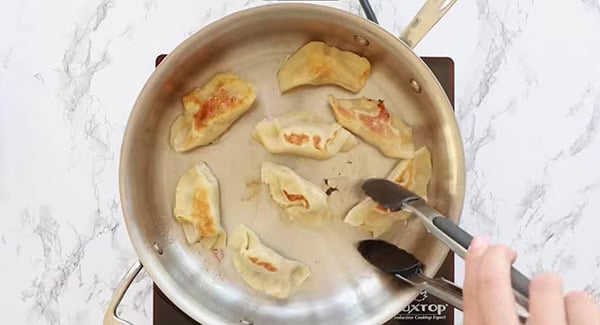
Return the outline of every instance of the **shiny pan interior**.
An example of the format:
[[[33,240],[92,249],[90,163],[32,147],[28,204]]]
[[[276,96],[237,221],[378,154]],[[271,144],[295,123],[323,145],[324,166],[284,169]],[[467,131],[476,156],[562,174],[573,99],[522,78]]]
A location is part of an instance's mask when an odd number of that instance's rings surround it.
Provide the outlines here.
[[[380,273],[362,259],[355,247],[356,242],[370,236],[342,222],[342,214],[329,226],[316,230],[280,221],[280,212],[270,198],[266,186],[260,184],[260,165],[263,159],[285,164],[309,180],[322,186],[324,178],[339,189],[329,199],[337,209],[346,210],[363,198],[359,188],[360,181],[368,177],[385,177],[397,161],[382,156],[376,149],[364,143],[348,153],[341,153],[327,162],[293,156],[270,154],[249,136],[260,119],[299,109],[312,110],[333,121],[327,98],[329,94],[346,98],[365,96],[384,100],[393,114],[399,114],[413,127],[416,148],[426,144],[432,153],[433,173],[428,192],[430,203],[454,221],[459,221],[464,195],[464,169],[462,145],[450,103],[434,75],[414,52],[397,38],[371,22],[343,11],[314,5],[294,4],[276,4],[237,12],[198,31],[169,54],[150,77],[138,98],[129,120],[122,149],[120,172],[120,189],[124,215],[130,238],[145,269],[167,297],[192,318],[203,324],[328,324],[381,324],[395,315],[416,296],[417,292]],[[225,249],[221,255],[187,243],[180,226],[173,217],[174,190],[180,176],[199,161],[206,161],[219,180],[221,192],[221,212],[223,226],[229,233],[241,222],[253,229],[266,244],[284,256],[305,262],[313,274],[290,299],[280,300],[257,293],[245,284],[232,265],[230,250]],[[232,72],[253,83],[257,90],[257,99],[253,107],[213,144],[181,155],[169,146],[169,129],[177,114],[182,111],[181,97],[194,87],[201,85],[217,72]],[[302,87],[280,95],[275,73],[287,57],[310,40],[320,40],[344,50],[350,50],[368,58],[372,66],[371,76],[363,90],[355,94],[334,86]],[[426,232],[415,218],[397,224],[382,237],[411,252],[424,262],[426,275],[434,275],[447,255],[448,249]]]

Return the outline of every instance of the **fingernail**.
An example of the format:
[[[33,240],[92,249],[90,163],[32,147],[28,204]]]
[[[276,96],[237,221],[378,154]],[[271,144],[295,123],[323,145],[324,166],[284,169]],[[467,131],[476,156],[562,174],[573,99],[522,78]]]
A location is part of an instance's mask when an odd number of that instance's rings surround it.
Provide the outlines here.
[[[587,303],[592,304],[596,304],[595,298],[588,292],[584,291],[575,291],[568,293],[566,297],[568,303],[574,301],[584,302]]]
[[[592,294],[586,291],[583,291],[584,296],[587,300],[590,303],[595,304],[599,303]]]
[[[483,248],[487,246],[487,241],[481,237],[475,237],[471,242],[470,247],[469,245],[469,250],[478,250]]]

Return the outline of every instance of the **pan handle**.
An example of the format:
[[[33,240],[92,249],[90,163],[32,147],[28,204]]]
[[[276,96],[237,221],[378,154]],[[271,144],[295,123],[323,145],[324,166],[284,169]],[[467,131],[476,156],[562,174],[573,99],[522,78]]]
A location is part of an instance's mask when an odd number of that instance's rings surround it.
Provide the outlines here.
[[[365,13],[366,18],[373,22],[373,23],[377,24],[379,23],[373,10],[370,4],[369,0],[359,0],[360,3],[362,8]]]
[[[143,268],[142,264],[138,260],[128,271],[117,287],[109,304],[105,313],[103,321],[103,325],[134,325],[116,315],[116,310],[126,292],[129,288],[131,284],[136,277]]]
[[[423,6],[417,14],[403,31],[400,36],[400,39],[412,49],[421,41],[424,37],[458,0],[427,0]]]

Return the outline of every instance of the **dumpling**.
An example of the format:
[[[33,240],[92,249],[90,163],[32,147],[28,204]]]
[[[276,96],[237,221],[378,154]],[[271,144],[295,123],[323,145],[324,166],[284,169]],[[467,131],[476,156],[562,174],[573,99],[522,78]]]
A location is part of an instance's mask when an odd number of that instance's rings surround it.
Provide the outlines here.
[[[299,112],[291,112],[272,120],[264,119],[256,125],[253,135],[254,139],[265,147],[270,153],[284,153],[297,155],[322,160],[328,159],[338,154],[336,153],[349,151],[358,145],[358,141],[356,137],[346,130],[339,123],[325,123],[319,120],[316,114],[304,110]]]
[[[220,201],[219,184],[217,179],[206,163],[202,162],[195,165],[182,176],[179,180],[176,187],[174,213],[175,219],[182,225],[187,241],[191,244],[199,242],[206,248],[219,249],[225,247],[226,239],[227,236],[220,223]]]
[[[414,158],[407,160],[400,161],[389,174],[387,179],[394,181],[407,188],[416,194],[427,200],[427,189],[432,173],[431,154],[425,145],[415,152]],[[397,221],[409,218],[411,214],[405,211],[393,212],[389,212],[368,197],[353,207],[347,214],[343,221],[353,226],[359,227],[372,233],[373,237],[378,237],[385,232]]]
[[[285,166],[266,161],[261,165],[261,179],[263,183],[268,185],[272,199],[282,207],[290,221],[312,226],[319,226],[330,221],[333,215],[331,208],[328,202],[328,197],[324,191],[316,185],[302,178],[291,169]]]
[[[341,125],[368,143],[376,147],[384,155],[391,158],[402,159],[408,159],[413,157],[414,153],[414,146],[412,140],[412,129],[398,117],[392,116],[385,106],[382,100],[377,101],[364,97],[353,99],[338,99],[329,95],[330,104],[336,119]]]
[[[357,92],[363,88],[369,76],[371,68],[370,63],[367,59],[349,51],[343,51],[319,41],[313,41],[304,45],[291,56],[287,60],[279,70],[277,76],[281,93],[293,88],[303,85],[323,85],[330,84],[337,85],[353,92]]]
[[[180,153],[197,147],[206,145],[212,142],[221,135],[242,115],[250,108],[256,98],[255,90],[250,83],[242,80],[236,75],[228,73],[220,73],[211,78],[209,82],[200,88],[196,88],[182,98],[184,113],[180,114],[171,126],[170,135],[170,141],[173,148]]]
[[[229,245],[235,252],[233,255],[234,266],[246,283],[251,287],[256,290],[278,298],[286,298],[296,291],[301,285],[311,274],[309,268],[303,263],[285,258],[263,244],[260,239],[254,232],[244,225],[240,224],[231,237]]]

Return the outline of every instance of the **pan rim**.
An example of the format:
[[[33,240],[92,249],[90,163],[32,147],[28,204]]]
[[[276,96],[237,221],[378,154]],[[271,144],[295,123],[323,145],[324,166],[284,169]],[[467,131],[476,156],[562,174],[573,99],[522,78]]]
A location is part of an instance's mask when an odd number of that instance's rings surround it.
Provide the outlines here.
[[[183,55],[188,47],[200,38],[214,30],[250,15],[259,15],[263,13],[290,10],[300,10],[307,11],[314,10],[333,16],[342,16],[347,20],[357,24],[359,28],[378,34],[392,42],[391,47],[411,53],[407,59],[412,60],[409,64],[420,64],[417,68],[424,78],[432,82],[431,86],[438,87],[432,93],[432,101],[441,104],[437,111],[442,114],[441,118],[452,122],[449,126],[452,130],[449,140],[457,157],[455,186],[456,192],[454,211],[449,211],[449,217],[455,221],[459,221],[463,210],[465,190],[465,177],[464,152],[460,130],[451,105],[439,82],[433,73],[418,55],[403,42],[383,28],[361,17],[340,9],[313,4],[301,4],[280,3],[263,5],[238,11],[223,17],[201,28],[178,44],[155,70],[151,73],[138,95],[128,118],[121,146],[119,165],[119,187],[121,207],[129,238],[138,258],[143,265],[153,265],[145,270],[153,281],[169,299],[185,313],[199,322],[214,324],[223,323],[223,319],[178,290],[179,285],[168,272],[161,272],[157,266],[161,265],[158,256],[152,252],[151,243],[146,243],[138,228],[130,206],[135,204],[128,199],[127,166],[132,163],[129,158],[136,144],[131,140],[133,133],[131,123],[143,109],[141,100],[148,92],[165,75],[169,63],[176,60],[179,56]],[[389,304],[389,306],[370,316],[367,322],[381,324],[398,312],[397,304]],[[439,259],[434,263],[430,265],[429,273],[438,271],[445,259]],[[449,250],[444,246],[443,256],[447,255]],[[417,296],[419,292],[414,292],[412,299]]]

